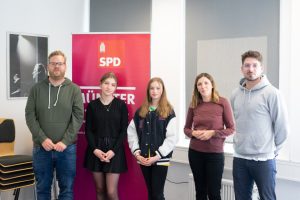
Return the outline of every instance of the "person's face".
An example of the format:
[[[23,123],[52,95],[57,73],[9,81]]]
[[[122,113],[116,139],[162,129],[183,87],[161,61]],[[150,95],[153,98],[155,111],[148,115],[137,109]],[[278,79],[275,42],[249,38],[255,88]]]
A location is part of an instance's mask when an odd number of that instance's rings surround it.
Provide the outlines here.
[[[56,55],[56,56],[51,57],[49,61],[48,67],[49,75],[52,79],[56,80],[60,80],[64,78],[66,70],[66,66],[65,62],[64,57],[60,55]]]
[[[198,79],[197,84],[197,88],[199,93],[201,94],[202,98],[208,97],[209,98],[210,98],[212,93],[212,89],[213,87],[211,82],[208,78],[204,77],[200,77],[202,78]]]
[[[246,79],[246,80],[251,81],[257,80],[261,75],[263,71],[263,66],[262,68],[261,61],[260,63],[257,59],[250,57],[249,57],[244,60],[244,64],[242,65],[241,70],[243,74]]]
[[[162,84],[156,81],[155,81],[151,83],[149,89],[149,94],[153,102],[155,100],[158,101],[159,101],[162,95],[163,91],[163,89]]]
[[[102,95],[107,96],[112,96],[114,93],[117,87],[117,83],[116,83],[115,79],[111,78],[108,78],[104,80],[100,85],[100,87],[102,91],[102,93],[101,91]]]

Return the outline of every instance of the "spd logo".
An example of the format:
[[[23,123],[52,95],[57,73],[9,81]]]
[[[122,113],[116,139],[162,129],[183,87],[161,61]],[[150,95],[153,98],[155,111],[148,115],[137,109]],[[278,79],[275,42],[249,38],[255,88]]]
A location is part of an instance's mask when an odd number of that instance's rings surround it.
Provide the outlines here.
[[[122,40],[101,40],[99,41],[98,42],[98,66],[101,67],[121,67],[123,66],[125,50],[125,42]]]

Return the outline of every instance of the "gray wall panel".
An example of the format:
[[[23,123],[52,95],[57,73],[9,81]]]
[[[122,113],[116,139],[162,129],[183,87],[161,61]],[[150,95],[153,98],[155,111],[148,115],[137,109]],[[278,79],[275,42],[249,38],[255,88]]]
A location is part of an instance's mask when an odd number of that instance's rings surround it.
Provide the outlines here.
[[[151,0],[90,0],[90,31],[93,32],[150,32],[151,24]]]
[[[191,99],[194,79],[197,74],[197,40],[203,40],[229,38],[255,37],[266,36],[268,41],[267,50],[268,78],[277,88],[279,84],[279,12],[280,0],[254,0],[250,1],[242,0],[186,0],[186,85],[187,97],[186,101],[188,106]],[[225,62],[223,67],[235,67],[238,71],[240,66],[226,66]],[[216,50],[216,60],[218,56],[218,52]],[[216,74],[217,72],[217,66],[216,67]]]

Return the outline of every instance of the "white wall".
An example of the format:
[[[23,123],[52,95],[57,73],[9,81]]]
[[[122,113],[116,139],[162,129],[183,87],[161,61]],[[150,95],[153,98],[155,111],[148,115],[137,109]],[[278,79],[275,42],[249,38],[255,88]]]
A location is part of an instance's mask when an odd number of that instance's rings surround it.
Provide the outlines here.
[[[12,118],[15,120],[16,132],[16,139],[15,152],[21,154],[31,154],[32,144],[31,135],[25,123],[25,111],[26,99],[10,100],[7,99],[6,58],[6,31],[46,35],[49,35],[48,44],[48,51],[50,52],[57,49],[60,49],[65,52],[68,59],[67,62],[68,67],[67,76],[71,79],[71,54],[72,50],[71,41],[71,33],[88,31],[89,19],[89,0],[42,0],[28,0],[24,1],[20,0],[2,0],[0,3],[0,45],[0,113],[0,117],[8,118]],[[20,199],[33,199],[32,194],[30,190],[22,190],[20,194]],[[2,196],[3,199],[13,199],[6,197]]]
[[[286,1],[282,0],[282,5],[284,13],[282,13],[284,22],[282,22],[283,26],[281,34],[284,35],[280,38],[282,39],[281,48],[282,61],[280,70],[280,78],[282,85],[280,85],[280,89],[286,94],[286,98],[288,102],[288,107],[290,116],[291,134],[289,140],[290,160],[300,163],[300,147],[299,143],[300,139],[299,128],[300,108],[299,103],[300,96],[298,83],[300,71],[299,64],[300,40],[299,36],[300,34],[300,26],[299,22],[300,12],[300,2],[296,0],[292,0]]]
[[[282,152],[284,159],[280,156],[277,165],[277,175],[279,182],[277,190],[280,191],[280,195],[285,196],[285,199],[294,199],[293,193],[299,192],[294,188],[297,188],[300,182],[300,144],[299,146],[300,136],[297,125],[300,117],[300,109],[299,102],[300,96],[298,83],[300,71],[298,55],[300,51],[300,25],[298,20],[300,17],[300,2],[297,0],[281,0],[280,43],[280,67],[279,88],[284,95],[287,103],[290,120],[291,133],[287,142]],[[183,135],[182,127],[185,120],[185,109],[181,106],[184,101],[182,98],[185,94],[181,84],[185,84],[184,75],[184,45],[181,37],[184,36],[181,29],[184,25],[182,18],[184,19],[184,0],[153,0],[152,13],[152,41],[151,76],[160,75],[165,81],[167,86],[169,99],[175,106],[175,111],[177,112],[179,128],[179,133],[181,140],[177,148],[173,157],[175,162],[183,163],[187,163],[187,150],[185,145],[187,142]],[[232,168],[232,154],[226,154],[226,163],[225,168],[230,171]],[[285,194],[285,188],[290,188],[289,192]]]
[[[181,130],[183,130],[183,125],[185,121],[185,55],[185,4],[185,0],[152,0],[152,12],[151,35],[151,77],[158,76],[162,78],[166,86],[167,95],[176,112],[177,122],[180,138],[181,139],[178,145],[183,146],[187,146],[187,140],[185,140]]]
[[[15,149],[16,153],[31,153],[32,142],[31,141],[31,135],[25,123],[25,111],[26,99],[8,100],[7,97],[7,81],[6,76],[7,72],[6,65],[6,32],[16,32],[46,35],[48,36],[48,48],[49,52],[58,49],[60,49],[66,53],[68,59],[67,61],[68,67],[67,76],[71,78],[71,53],[72,49],[71,44],[71,33],[76,32],[82,32],[88,30],[87,24],[89,24],[87,16],[89,16],[87,11],[89,0],[66,0],[62,1],[58,0],[46,0],[42,1],[36,0],[28,0],[24,1],[18,0],[5,0],[0,2],[0,6],[1,10],[0,15],[0,80],[0,117],[11,118],[15,119],[16,131],[16,145]]]

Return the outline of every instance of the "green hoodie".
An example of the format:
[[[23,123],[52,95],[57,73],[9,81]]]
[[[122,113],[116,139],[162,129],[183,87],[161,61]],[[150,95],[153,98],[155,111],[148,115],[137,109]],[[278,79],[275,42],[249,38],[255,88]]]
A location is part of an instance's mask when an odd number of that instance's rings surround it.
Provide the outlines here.
[[[48,138],[52,140],[53,144],[62,141],[65,145],[69,145],[75,142],[77,138],[77,133],[83,121],[83,103],[80,88],[70,80],[66,78],[62,84],[58,86],[53,86],[47,78],[32,87],[28,98],[25,110],[26,123],[32,134],[33,141],[35,146],[40,146],[43,141]]]

